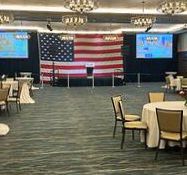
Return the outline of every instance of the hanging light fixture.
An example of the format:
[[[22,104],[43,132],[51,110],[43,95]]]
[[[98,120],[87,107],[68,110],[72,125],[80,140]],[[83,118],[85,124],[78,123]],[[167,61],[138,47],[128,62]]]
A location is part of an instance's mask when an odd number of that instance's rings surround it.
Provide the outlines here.
[[[144,1],[142,2],[143,6],[143,15],[139,16],[132,17],[131,19],[131,23],[135,25],[137,27],[145,27],[147,28],[152,26],[153,24],[154,22],[155,24],[156,18],[157,17],[149,16],[144,14],[144,6],[145,2]]]
[[[172,15],[175,14],[184,12],[186,10],[187,6],[186,2],[181,0],[166,0],[164,1],[159,5],[157,9],[158,11],[163,13]]]
[[[58,36],[60,40],[69,41],[74,40],[74,36],[75,35],[66,33],[62,33],[58,35]]]
[[[16,33],[15,36],[16,39],[21,40],[27,40],[31,38],[30,34],[28,32],[22,31],[22,28],[21,31]],[[20,22],[21,24],[21,29],[22,27],[22,21]]]
[[[119,39],[118,35],[116,34],[112,34],[112,30],[111,32],[112,28],[112,24],[110,24],[110,33],[109,34],[105,34],[103,35],[103,39],[106,41],[115,41]]]
[[[88,12],[93,10],[97,8],[98,8],[99,4],[97,0],[65,0],[65,2],[64,7],[73,11],[75,11],[81,13]]]
[[[7,13],[3,12],[0,12],[0,25],[3,24],[8,24],[12,22],[13,22],[14,18],[12,13],[5,12]]]
[[[62,22],[67,26],[79,26],[83,25],[87,23],[87,16],[83,15],[67,15],[62,17]]]

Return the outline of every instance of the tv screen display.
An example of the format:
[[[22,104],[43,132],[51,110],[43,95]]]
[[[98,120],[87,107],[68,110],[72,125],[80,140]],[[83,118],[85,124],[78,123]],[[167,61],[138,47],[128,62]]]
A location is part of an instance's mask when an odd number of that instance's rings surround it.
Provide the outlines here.
[[[170,58],[174,57],[173,56],[173,35],[171,34],[137,34],[136,37],[136,58],[151,59]]]
[[[19,36],[27,35],[27,32],[0,32],[0,58],[16,58],[20,59],[24,58],[28,58],[28,40],[26,39],[20,38]]]

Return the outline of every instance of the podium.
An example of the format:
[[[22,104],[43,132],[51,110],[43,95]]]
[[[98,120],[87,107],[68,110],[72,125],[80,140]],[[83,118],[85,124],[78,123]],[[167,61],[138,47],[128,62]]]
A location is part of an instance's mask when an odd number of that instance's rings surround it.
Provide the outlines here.
[[[88,63],[84,66],[86,67],[86,71],[87,79],[92,79],[92,88],[94,88],[94,70],[95,64],[93,63]]]
[[[86,69],[87,78],[91,78],[89,79],[93,78],[94,74],[93,73],[95,64],[94,66],[94,63],[88,63],[85,65]]]

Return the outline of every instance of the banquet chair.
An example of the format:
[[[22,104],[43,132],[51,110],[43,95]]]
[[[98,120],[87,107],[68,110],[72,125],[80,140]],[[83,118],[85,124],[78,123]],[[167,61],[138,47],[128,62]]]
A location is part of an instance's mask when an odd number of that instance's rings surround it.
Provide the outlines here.
[[[181,81],[181,88],[183,89],[187,89],[187,78],[182,78]]]
[[[159,139],[157,147],[155,156],[155,160],[157,160],[159,149],[160,144],[161,140],[165,140],[166,142],[171,141],[179,142],[180,144],[181,151],[182,165],[184,165],[184,155],[182,142],[187,139],[187,132],[183,132],[182,128],[183,118],[183,111],[181,110],[168,110],[156,108],[156,112],[158,125],[159,129]]]
[[[168,90],[174,90],[175,92],[176,84],[174,82],[174,77],[171,75],[165,77],[166,85],[166,92],[168,92]]]
[[[23,85],[23,81],[19,81],[18,84],[18,89],[17,93],[12,96],[14,97],[9,97],[8,99],[8,103],[16,103],[17,113],[20,109],[21,112],[21,106],[20,99]]]
[[[33,88],[33,83],[34,79],[33,79],[28,82],[30,96],[31,96],[35,95],[33,93],[32,86]]]
[[[150,92],[149,91],[148,96],[149,103],[158,102],[166,101],[165,100],[165,94],[162,92]]]
[[[121,123],[122,119],[120,112],[119,105],[119,101],[122,101],[122,96],[120,95],[116,96],[111,97],[112,104],[113,106],[115,121],[113,133],[113,139],[115,136],[116,129],[117,125],[117,122],[120,121]],[[136,121],[140,120],[140,116],[132,114],[126,114],[126,120],[129,121]]]
[[[5,108],[3,109],[7,110],[8,115],[9,113],[8,102],[9,90],[11,89],[7,88],[2,88],[4,89],[0,89],[0,106],[1,110],[5,105]]]
[[[147,124],[141,121],[127,121],[125,115],[124,109],[123,108],[122,101],[119,101],[119,107],[122,118],[122,136],[121,145],[121,149],[123,149],[124,142],[125,140],[125,136],[126,130],[136,131],[134,130],[142,131],[144,132],[145,142],[145,148],[147,148],[146,142],[147,138],[146,140],[147,136]]]

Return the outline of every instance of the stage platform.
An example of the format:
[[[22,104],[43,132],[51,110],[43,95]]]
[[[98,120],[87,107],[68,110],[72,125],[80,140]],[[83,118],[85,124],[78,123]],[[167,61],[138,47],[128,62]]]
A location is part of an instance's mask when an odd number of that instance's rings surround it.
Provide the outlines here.
[[[119,78],[117,78],[115,77],[113,81],[112,78],[95,78],[94,81],[94,86],[120,86],[124,85],[124,83],[123,79]],[[87,86],[91,86],[92,88],[93,84],[93,79],[91,78],[69,78],[69,87],[74,87]],[[54,86],[57,86],[68,87],[68,79],[66,78],[58,78],[60,79],[56,79],[55,82],[50,83]],[[114,84],[113,82],[114,80]]]

